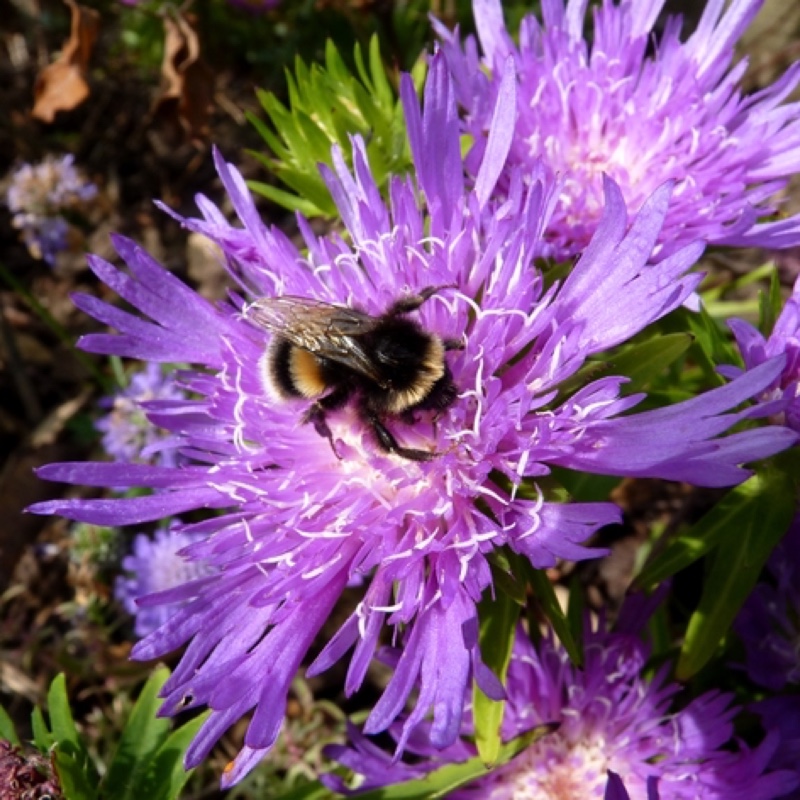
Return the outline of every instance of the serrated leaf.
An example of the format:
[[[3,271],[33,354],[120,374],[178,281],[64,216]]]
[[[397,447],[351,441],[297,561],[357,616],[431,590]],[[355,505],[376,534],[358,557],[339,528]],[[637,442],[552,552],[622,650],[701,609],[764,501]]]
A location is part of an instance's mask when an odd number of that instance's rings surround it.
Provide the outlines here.
[[[20,746],[20,741],[13,722],[11,718],[4,708],[0,704],[0,739],[4,739],[13,745]]]
[[[98,777],[96,771],[91,763],[87,761],[87,755],[82,746],[76,746],[74,742],[67,740],[56,743],[54,750],[54,761],[62,791],[66,800],[95,800],[98,796],[97,788],[98,784]]]
[[[775,494],[771,487],[784,481],[790,486],[789,495],[779,498],[779,507],[788,499],[795,496],[795,483],[800,472],[800,452],[795,449],[781,454],[773,460],[774,466],[762,474],[757,474],[733,489],[709,512],[697,523],[671,541],[642,571],[634,582],[634,588],[648,590],[695,562],[734,536],[739,524],[739,519],[772,502]]]
[[[504,684],[511,657],[520,607],[513,598],[501,590],[495,582],[495,597],[483,599],[479,605],[478,612],[480,623],[480,648],[482,660]],[[486,765],[495,765],[502,746],[501,728],[506,701],[495,701],[486,696],[473,680],[473,711],[475,730],[475,739],[479,755]]]
[[[418,780],[393,785],[354,795],[361,800],[439,800],[448,796],[451,792],[488,774],[491,770],[477,757],[465,762],[447,765]],[[498,760],[498,764],[506,763],[539,739],[555,730],[558,724],[540,726],[513,740],[502,746]]]
[[[337,215],[337,210],[319,173],[318,163],[332,164],[331,150],[334,143],[340,146],[346,162],[350,164],[351,136],[359,133],[367,142],[367,154],[377,185],[384,188],[390,172],[402,172],[410,166],[410,150],[404,134],[404,119],[400,102],[389,82],[376,39],[370,43],[370,75],[366,70],[360,47],[355,48],[356,75],[351,71],[332,42],[326,45],[325,65],[315,64],[308,67],[300,58],[296,59],[294,73],[286,72],[288,106],[284,106],[273,94],[261,91],[257,92],[258,99],[269,119],[269,124],[255,124],[256,128],[276,158],[261,160],[297,197],[272,191],[261,193],[291,210],[304,209],[304,213],[332,217]]]
[[[755,585],[770,554],[785,533],[795,514],[796,480],[794,476],[774,469],[764,474],[753,476],[747,483],[753,486],[746,500],[739,505],[735,525],[728,529],[728,536],[715,550],[712,564],[704,582],[703,592],[698,607],[691,616],[676,670],[678,680],[684,681],[696,674],[714,654],[719,644],[730,628],[737,613]]]
[[[156,714],[162,702],[158,697],[158,693],[169,676],[169,670],[164,666],[154,672],[143,687],[123,730],[115,753],[103,782],[103,793],[114,800],[136,800],[146,796],[142,785],[146,779],[152,758],[167,738],[170,725],[169,720],[158,718]]]
[[[143,792],[140,796],[152,800],[176,800],[194,770],[185,770],[183,763],[184,756],[189,746],[206,720],[211,715],[209,711],[184,724],[170,734],[154,755],[149,767],[146,780],[143,784]]]

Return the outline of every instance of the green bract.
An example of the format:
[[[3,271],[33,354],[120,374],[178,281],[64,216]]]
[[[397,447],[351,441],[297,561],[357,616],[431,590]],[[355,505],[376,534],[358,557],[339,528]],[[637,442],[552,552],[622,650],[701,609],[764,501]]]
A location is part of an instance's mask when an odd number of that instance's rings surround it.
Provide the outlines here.
[[[389,173],[402,174],[411,168],[411,158],[400,101],[381,58],[377,36],[372,38],[369,49],[369,61],[365,63],[361,49],[357,44],[354,51],[356,75],[348,68],[332,41],[327,42],[325,63],[308,66],[298,56],[294,74],[287,72],[289,102],[287,108],[272,92],[258,91],[258,98],[269,119],[269,125],[251,113],[248,117],[272,151],[272,156],[253,153],[289,190],[280,189],[270,184],[254,181],[249,183],[251,189],[292,211],[299,211],[308,216],[337,217],[339,213],[320,175],[319,163],[331,164],[331,146],[337,143],[349,159],[350,139],[355,133],[364,136],[370,165],[377,184],[382,190],[386,187]],[[421,62],[414,74],[418,86],[424,77],[424,66]]]

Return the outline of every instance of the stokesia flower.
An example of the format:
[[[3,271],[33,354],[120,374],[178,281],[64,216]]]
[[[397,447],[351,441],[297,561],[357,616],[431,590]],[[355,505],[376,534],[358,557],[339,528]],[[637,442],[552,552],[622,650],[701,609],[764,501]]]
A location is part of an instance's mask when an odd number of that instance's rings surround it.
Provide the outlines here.
[[[66,155],[60,158],[49,156],[36,165],[24,164],[13,172],[7,195],[7,203],[12,215],[12,224],[21,231],[26,245],[33,256],[44,260],[53,265],[58,252],[68,249],[71,226],[67,220],[73,215],[85,212],[98,193],[97,187],[86,179],[75,167],[73,155]]]
[[[668,665],[649,678],[643,673],[650,652],[636,632],[623,629],[616,632],[588,631],[584,638],[584,667],[573,666],[565,650],[549,634],[535,647],[524,633],[518,633],[508,672],[502,738],[507,742],[540,726],[552,727],[510,761],[447,795],[450,800],[626,800],[773,800],[798,785],[797,770],[764,768],[777,743],[773,736],[754,749],[733,743],[733,721],[736,711],[731,697],[712,690],[680,707],[675,701],[680,687],[668,681]],[[417,758],[414,764],[397,763],[356,730],[350,729],[351,746],[331,745],[326,753],[359,775],[359,792],[419,777],[448,763],[457,763],[478,756],[471,739],[472,726],[469,712],[462,727],[462,740],[444,752],[431,745],[426,722],[414,730],[409,748]],[[339,775],[325,775],[325,783],[339,791],[348,791]]]
[[[780,795],[781,800],[800,800],[800,696],[796,694],[785,694],[767,698],[752,705],[751,709],[760,716],[767,740],[772,740],[775,745],[769,760],[768,769],[775,770],[788,770],[796,776],[796,784],[793,791]]]
[[[768,338],[764,337],[753,325],[741,319],[730,319],[728,324],[734,335],[745,364],[745,369],[750,370],[778,355],[784,355],[786,359],[784,369],[764,393],[764,398],[783,398],[786,405],[779,420],[795,431],[800,432],[800,393],[797,388],[800,383],[800,278],[795,283],[793,292],[785,304]],[[734,377],[742,373],[741,368],[725,365],[718,369],[725,376]]]
[[[105,524],[134,524],[200,508],[221,512],[183,530],[207,536],[184,553],[215,567],[215,574],[153,597],[149,602],[186,602],[165,625],[135,645],[135,658],[154,659],[188,643],[183,659],[165,686],[163,714],[207,704],[213,711],[187,753],[186,766],[199,764],[228,726],[253,710],[243,749],[225,771],[224,786],[239,780],[270,749],[279,733],[290,682],[348,582],[365,581],[361,602],[307,670],[319,674],[353,649],[344,689],[350,695],[362,685],[385,623],[404,646],[393,677],[366,721],[369,732],[387,729],[415,691],[417,703],[404,728],[409,731],[433,708],[432,740],[444,748],[459,736],[464,690],[473,676],[488,694],[499,696],[497,683],[479,660],[476,604],[492,580],[486,555],[506,544],[540,567],[603,554],[582,545],[597,528],[620,518],[612,503],[566,503],[550,500],[535,482],[555,465],[605,474],[654,476],[716,486],[734,484],[750,474],[740,464],[774,453],[795,441],[794,433],[774,425],[717,437],[758,410],[737,407],[775,378],[783,363],[779,358],[705,395],[671,407],[625,415],[642,397],[620,395],[624,377],[603,378],[563,397],[558,384],[574,375],[589,355],[619,344],[682,303],[700,279],[688,272],[703,248],[692,244],[653,267],[646,266],[669,202],[670,186],[659,188],[630,225],[619,190],[609,181],[606,210],[593,241],[565,282],[547,287],[533,262],[554,194],[546,180],[514,184],[501,206],[492,204],[492,191],[507,154],[507,138],[493,136],[473,189],[465,191],[456,103],[443,61],[433,59],[422,114],[409,76],[401,89],[418,179],[393,178],[388,208],[369,170],[364,141],[354,138],[352,174],[339,151],[323,173],[350,237],[316,237],[305,219],[298,221],[309,251],[303,255],[281,231],[263,224],[241,175],[217,155],[218,172],[243,227],[233,227],[207,198],[197,199],[203,218],[181,220],[219,245],[248,298],[214,306],[181,283],[132,242],[117,236],[114,243],[130,274],[94,256],[89,263],[98,276],[152,322],[85,295],[75,300],[83,310],[121,332],[86,336],[81,345],[89,351],[197,365],[181,377],[193,398],[169,414],[150,417],[183,441],[181,468],[135,464],[60,464],[43,468],[42,477],[70,483],[153,488],[154,495],[112,499],[64,499],[35,505],[32,510]],[[384,420],[401,446],[431,453],[429,461],[410,460],[381,447],[355,401],[325,414],[331,442],[304,419],[311,401],[276,399],[265,385],[264,356],[271,334],[252,322],[253,299],[280,296],[360,308],[373,316],[426,287],[438,288],[409,318],[462,348],[442,353],[458,393],[449,407]],[[515,111],[512,79],[494,112],[498,132],[506,131]]]
[[[151,421],[159,412],[163,414],[184,405],[186,395],[176,382],[174,372],[168,371],[156,362],[151,362],[133,374],[128,385],[111,397],[103,399],[102,405],[110,409],[109,413],[96,421],[95,426],[102,434],[102,446],[106,453],[115,460],[126,462],[153,462],[174,465],[177,459],[176,444],[170,437],[169,432]]]
[[[610,770],[608,772],[608,780],[603,800],[631,800],[622,780],[617,774]],[[659,794],[657,788],[657,780],[651,777],[647,783],[647,800],[659,800]]]
[[[760,9],[763,0],[733,0],[726,9],[722,0],[707,2],[696,31],[682,43],[680,17],[670,18],[659,38],[652,32],[665,0],[604,0],[594,11],[591,40],[585,38],[587,0],[550,0],[542,4],[542,23],[530,14],[521,21],[517,46],[504,25],[501,0],[472,0],[476,26],[483,53],[481,57],[472,38],[462,47],[456,35],[437,25],[457,86],[459,100],[467,112],[467,128],[480,144],[487,137],[487,124],[507,59],[513,60],[518,80],[519,111],[506,173],[536,171],[541,161],[550,172],[565,179],[548,231],[545,254],[565,259],[582,251],[595,230],[604,208],[603,175],[608,175],[618,184],[629,209],[637,212],[656,188],[666,180],[676,181],[671,204],[659,238],[662,247],[671,251],[680,244],[699,239],[719,245],[783,248],[800,244],[800,215],[781,220],[772,219],[780,207],[779,193],[800,168],[800,105],[782,103],[800,82],[800,62],[793,65],[777,82],[757,93],[744,95],[741,84],[747,60],[732,65],[735,43]]]
[[[213,570],[198,560],[183,558],[183,551],[199,539],[198,535],[187,534],[177,530],[175,522],[170,528],[156,531],[153,537],[143,534],[136,534],[130,554],[123,559],[122,566],[125,573],[117,578],[114,591],[116,598],[135,619],[135,632],[138,637],[144,637],[169,621],[176,608],[168,605],[140,605],[137,601],[146,596],[190,583],[194,580],[210,574]]]

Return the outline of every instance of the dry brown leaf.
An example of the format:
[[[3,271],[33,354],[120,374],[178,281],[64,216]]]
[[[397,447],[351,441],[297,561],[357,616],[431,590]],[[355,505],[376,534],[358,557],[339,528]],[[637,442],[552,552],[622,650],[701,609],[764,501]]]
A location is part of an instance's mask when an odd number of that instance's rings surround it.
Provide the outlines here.
[[[34,88],[34,105],[31,116],[46,123],[52,123],[57,112],[73,110],[89,96],[89,87],[86,79],[91,53],[98,34],[100,16],[97,11],[77,4],[74,0],[64,0],[72,13],[70,35],[58,59],[43,69],[37,77]]]
[[[162,63],[162,77],[163,87],[153,109],[153,114],[177,126],[192,138],[205,138],[208,132],[208,119],[213,96],[213,72],[201,59],[199,38],[194,26],[195,18],[176,12],[164,19],[165,38],[164,55]]]

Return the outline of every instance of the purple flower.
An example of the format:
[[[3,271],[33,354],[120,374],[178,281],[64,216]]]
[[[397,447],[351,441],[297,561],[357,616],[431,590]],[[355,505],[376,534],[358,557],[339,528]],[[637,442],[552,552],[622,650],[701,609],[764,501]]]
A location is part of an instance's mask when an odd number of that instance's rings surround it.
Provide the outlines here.
[[[443,25],[436,25],[457,83],[458,98],[468,113],[468,131],[484,143],[492,107],[508,59],[513,59],[521,102],[506,173],[537,171],[540,159],[551,173],[565,181],[548,229],[546,253],[562,259],[581,252],[596,229],[604,208],[603,175],[608,175],[619,185],[629,210],[638,211],[656,188],[666,180],[676,181],[671,204],[658,241],[668,250],[697,239],[720,245],[782,248],[800,244],[800,216],[770,222],[779,205],[778,194],[800,168],[800,105],[782,103],[800,82],[800,62],[793,65],[774,85],[747,97],[740,88],[747,61],[732,64],[737,40],[759,10],[763,0],[733,0],[726,10],[722,1],[708,2],[696,31],[683,43],[680,39],[681,18],[672,17],[656,42],[652,31],[665,0],[604,0],[594,11],[591,44],[584,36],[587,0],[550,0],[542,5],[543,22],[527,15],[520,25],[518,46],[505,28],[501,0],[474,0],[473,8],[483,56],[479,57],[474,40],[462,45]]]
[[[752,708],[761,718],[762,724],[766,732],[765,742],[769,742],[770,754],[768,770],[788,770],[796,776],[796,784],[793,791],[779,796],[785,800],[800,800],[800,695],[783,695],[769,698],[753,704]]]
[[[142,598],[180,586],[191,585],[192,581],[210,574],[214,571],[202,562],[183,557],[183,551],[202,537],[182,533],[174,527],[158,530],[152,538],[144,534],[139,534],[135,537],[131,553],[123,559],[122,566],[127,574],[118,577],[115,586],[115,597],[135,619],[135,633],[140,638],[146,636],[168,622],[175,611],[175,606],[155,605],[146,601],[142,605],[136,602]]]
[[[553,728],[507,763],[448,795],[449,800],[512,800],[523,797],[533,800],[646,799],[677,800],[772,800],[798,785],[797,770],[765,769],[774,748],[773,740],[751,750],[740,743],[732,746],[734,709],[731,696],[711,691],[681,706],[674,702],[680,687],[667,679],[668,667],[661,668],[651,679],[642,674],[650,654],[638,635],[628,630],[613,633],[592,630],[585,635],[583,669],[572,665],[566,652],[548,635],[535,648],[522,632],[517,637],[508,674],[502,736],[505,742],[543,725]],[[443,752],[430,744],[427,723],[421,723],[412,735],[409,749],[418,757],[414,765],[395,762],[357,731],[351,730],[352,747],[328,746],[328,754],[363,777],[357,788],[361,791],[419,777],[445,764],[474,758],[478,753],[470,741],[472,725],[468,714],[462,728],[462,740]],[[338,776],[327,775],[324,782],[340,792],[347,788]]]
[[[97,194],[97,187],[85,179],[74,166],[74,156],[67,155],[60,158],[49,156],[37,165],[24,164],[13,173],[7,195],[7,203],[12,215],[12,224],[22,231],[24,242],[33,256],[54,264],[56,255],[69,247],[70,224],[64,216],[84,211]]]
[[[389,418],[385,423],[402,446],[432,452],[431,460],[417,461],[386,452],[353,402],[326,413],[330,442],[302,418],[312,405],[308,400],[276,400],[265,387],[264,355],[270,336],[251,321],[252,306],[242,299],[214,306],[183,285],[136,245],[118,236],[114,241],[130,275],[95,257],[89,261],[96,274],[152,322],[83,295],[75,300],[83,310],[119,330],[121,335],[94,334],[81,340],[86,350],[198,366],[182,379],[195,398],[170,413],[149,416],[185,443],[180,454],[194,463],[172,468],[133,464],[65,464],[48,466],[39,473],[47,479],[109,487],[147,487],[157,492],[148,498],[55,500],[32,509],[103,524],[134,524],[195,509],[226,510],[184,530],[208,536],[185,552],[217,568],[209,579],[161,594],[162,601],[187,601],[165,625],[135,646],[136,658],[155,659],[189,642],[187,652],[165,687],[164,713],[206,704],[214,710],[187,754],[187,766],[198,764],[229,725],[253,710],[243,749],[222,778],[226,786],[240,779],[274,743],[280,729],[290,682],[346,585],[364,579],[363,600],[309,667],[309,675],[321,673],[353,649],[344,686],[348,695],[360,688],[386,623],[404,647],[394,675],[366,721],[368,732],[384,730],[397,718],[416,689],[416,706],[403,728],[409,732],[433,708],[432,741],[444,748],[459,736],[464,690],[473,675],[486,692],[498,697],[499,688],[478,656],[476,604],[491,580],[487,554],[506,544],[540,567],[602,554],[582,545],[597,528],[620,517],[612,503],[556,503],[536,482],[555,465],[605,474],[654,476],[718,486],[736,483],[749,474],[740,464],[772,454],[795,441],[794,433],[774,425],[716,438],[752,413],[746,408],[730,412],[773,380],[783,365],[779,358],[699,398],[670,407],[625,416],[642,396],[621,396],[622,377],[603,378],[565,396],[558,388],[592,355],[622,342],[682,303],[700,279],[687,273],[703,248],[691,244],[653,267],[646,266],[669,202],[670,186],[660,188],[630,223],[619,190],[608,181],[606,210],[590,245],[566,281],[547,287],[533,263],[554,196],[546,180],[513,184],[501,205],[491,202],[493,185],[506,160],[508,124],[514,113],[513,80],[494,111],[498,135],[492,137],[473,189],[465,191],[455,99],[442,60],[433,59],[422,114],[409,77],[401,87],[419,185],[408,178],[392,179],[388,208],[370,174],[363,141],[355,138],[353,174],[336,151],[334,170],[322,169],[350,237],[316,237],[301,217],[307,256],[278,230],[263,225],[240,173],[217,157],[217,168],[243,226],[234,228],[204,196],[197,199],[203,218],[181,221],[219,244],[248,298],[291,296],[382,314],[396,300],[429,287],[441,287],[410,317],[445,340],[459,340],[463,348],[443,354],[458,394],[445,409]]]
[[[773,691],[783,690],[787,685],[800,685],[800,517],[797,517],[770,557],[766,568],[770,580],[760,582],[753,591],[737,617],[735,629],[745,644],[747,673],[754,682]]]
[[[175,382],[174,373],[167,372],[157,363],[151,362],[132,375],[129,385],[112,397],[104,399],[103,404],[111,409],[109,413],[96,421],[95,426],[102,434],[102,445],[107,454],[113,459],[124,462],[153,462],[171,465],[177,464],[176,442],[170,438],[169,432],[151,421],[158,413],[167,414],[172,410],[179,410],[185,406],[185,393]]]
[[[763,394],[764,398],[783,398],[786,404],[781,421],[794,430],[800,432],[800,394],[797,387],[800,382],[800,278],[795,283],[793,293],[784,306],[769,337],[765,338],[757,329],[744,320],[732,319],[727,322],[733,332],[742,355],[746,370],[750,370],[778,355],[785,355],[786,361],[784,369]],[[734,377],[742,373],[741,369],[729,366],[723,366],[718,369],[725,376]]]
[[[620,776],[610,770],[608,772],[608,779],[603,800],[630,800],[630,797]],[[659,800],[659,795],[657,787],[657,780],[651,776],[647,781],[647,800]]]

